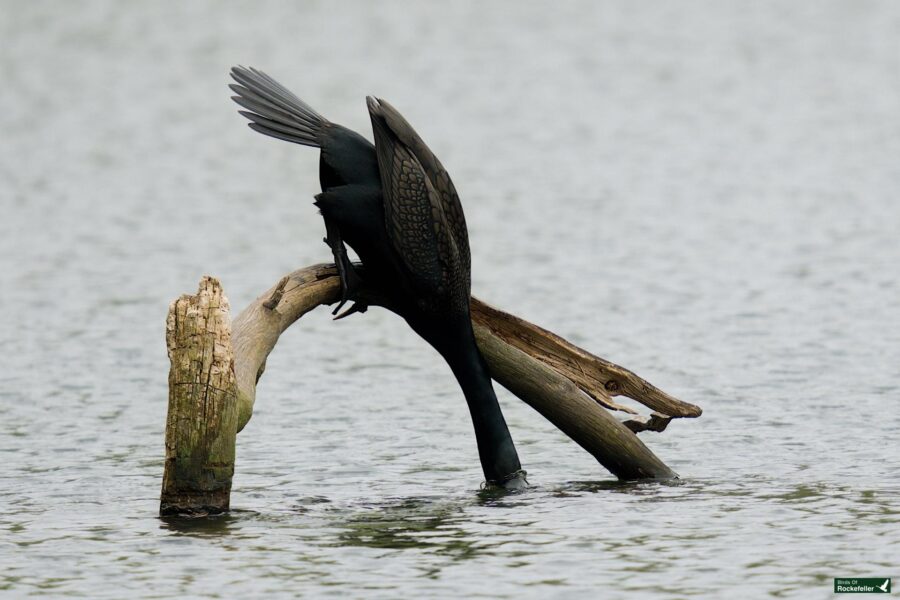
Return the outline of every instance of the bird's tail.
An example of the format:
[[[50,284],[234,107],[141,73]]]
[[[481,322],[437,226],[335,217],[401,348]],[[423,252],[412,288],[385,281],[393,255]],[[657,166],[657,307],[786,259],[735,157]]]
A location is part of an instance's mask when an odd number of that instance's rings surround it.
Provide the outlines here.
[[[237,95],[232,97],[235,102],[248,110],[238,112],[249,120],[249,127],[263,134],[290,142],[313,147],[320,147],[324,128],[329,125],[328,121],[303,101],[268,75],[256,69],[237,66],[231,69],[231,76],[238,83],[228,85]]]

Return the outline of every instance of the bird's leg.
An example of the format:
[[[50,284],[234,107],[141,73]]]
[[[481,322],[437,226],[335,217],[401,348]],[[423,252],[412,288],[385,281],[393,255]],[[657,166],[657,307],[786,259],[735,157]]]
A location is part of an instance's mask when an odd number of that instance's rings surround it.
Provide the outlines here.
[[[326,218],[325,222],[326,228],[326,237],[323,241],[331,248],[341,284],[341,301],[331,314],[336,314],[348,300],[354,300],[354,305],[335,319],[343,318],[355,312],[365,312],[368,307],[364,302],[360,302],[359,295],[363,283],[361,278],[350,261],[347,251],[338,228],[331,220]]]

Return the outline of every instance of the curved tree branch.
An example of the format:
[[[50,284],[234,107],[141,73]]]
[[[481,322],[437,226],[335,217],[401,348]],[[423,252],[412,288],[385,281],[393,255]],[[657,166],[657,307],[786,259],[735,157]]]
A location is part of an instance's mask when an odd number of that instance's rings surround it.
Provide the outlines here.
[[[235,318],[232,328],[232,341],[235,353],[235,369],[238,409],[238,431],[242,430],[251,417],[256,394],[256,385],[265,370],[266,359],[276,344],[281,334],[292,324],[306,313],[323,304],[330,304],[339,299],[340,285],[336,270],[332,264],[318,264],[291,272],[250,304]]]

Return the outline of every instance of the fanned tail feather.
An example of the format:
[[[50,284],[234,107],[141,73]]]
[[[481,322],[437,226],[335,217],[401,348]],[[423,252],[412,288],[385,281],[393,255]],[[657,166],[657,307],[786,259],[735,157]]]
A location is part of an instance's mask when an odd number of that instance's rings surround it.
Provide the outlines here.
[[[290,142],[313,147],[320,147],[324,128],[329,125],[328,121],[302,100],[268,75],[256,69],[237,66],[231,69],[231,77],[238,83],[228,85],[237,95],[231,97],[235,102],[247,110],[238,112],[250,121],[248,126],[263,134]]]

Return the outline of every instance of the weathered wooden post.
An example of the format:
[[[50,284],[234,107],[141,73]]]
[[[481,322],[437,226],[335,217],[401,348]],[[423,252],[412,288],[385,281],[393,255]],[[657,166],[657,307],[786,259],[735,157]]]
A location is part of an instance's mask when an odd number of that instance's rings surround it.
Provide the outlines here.
[[[171,364],[169,376],[169,403],[166,430],[166,454],[160,508],[161,515],[180,514],[200,515],[220,513],[228,510],[235,457],[235,442],[237,422],[237,404],[229,306],[218,279],[203,276],[196,296],[184,295],[171,304],[166,323],[166,341]]]

